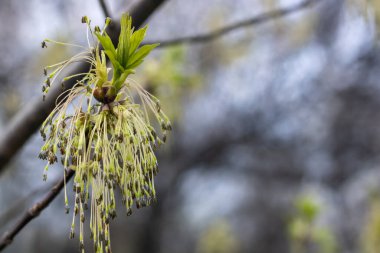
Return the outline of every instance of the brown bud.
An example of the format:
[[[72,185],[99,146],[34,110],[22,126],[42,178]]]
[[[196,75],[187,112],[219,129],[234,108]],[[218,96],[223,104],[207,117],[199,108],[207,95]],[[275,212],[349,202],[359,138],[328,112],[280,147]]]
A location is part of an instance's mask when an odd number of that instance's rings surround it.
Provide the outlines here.
[[[94,98],[100,102],[106,104],[110,103],[114,101],[116,97],[116,91],[114,87],[112,86],[104,86],[102,87],[98,87],[94,89],[93,94]]]

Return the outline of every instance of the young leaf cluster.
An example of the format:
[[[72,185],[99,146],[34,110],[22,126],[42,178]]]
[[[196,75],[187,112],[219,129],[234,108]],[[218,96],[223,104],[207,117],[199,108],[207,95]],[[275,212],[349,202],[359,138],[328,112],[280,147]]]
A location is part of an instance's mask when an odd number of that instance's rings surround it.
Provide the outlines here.
[[[48,168],[60,160],[65,169],[69,168],[75,170],[73,219],[71,228],[70,237],[74,237],[78,229],[76,225],[79,219],[79,233],[80,249],[84,252],[84,227],[87,209],[91,212],[89,219],[91,235],[96,253],[111,252],[109,222],[116,217],[115,189],[122,193],[122,201],[128,215],[132,214],[133,204],[138,208],[149,205],[156,199],[154,177],[158,171],[158,165],[154,150],[166,141],[167,131],[171,131],[171,124],[161,108],[159,100],[145,90],[136,82],[128,78],[157,44],[140,46],[145,36],[147,27],[134,31],[131,17],[123,15],[121,19],[121,31],[118,46],[114,46],[105,29],[110,22],[108,18],[102,31],[98,26],[92,31],[89,18],[85,17],[81,21],[87,24],[88,37],[94,39],[94,47],[88,39],[89,49],[65,61],[46,67],[44,71],[47,76],[43,90],[44,96],[63,69],[74,62],[85,61],[91,64],[90,72],[79,74],[82,78],[68,91],[64,94],[65,98],[60,102],[42,125],[40,132],[45,142],[38,157],[47,161],[44,174],[46,181]],[[70,210],[67,191],[65,186],[66,213]],[[63,43],[45,40],[43,46],[50,42],[67,45]],[[107,68],[107,58],[113,67]],[[156,131],[154,126],[160,126],[161,131]],[[78,75],[63,78],[64,81]]]

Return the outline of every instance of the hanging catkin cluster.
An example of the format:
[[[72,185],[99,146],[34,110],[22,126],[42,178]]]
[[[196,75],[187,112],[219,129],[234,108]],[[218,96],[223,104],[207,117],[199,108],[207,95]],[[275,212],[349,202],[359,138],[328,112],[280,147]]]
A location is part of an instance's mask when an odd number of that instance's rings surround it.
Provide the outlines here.
[[[79,231],[80,248],[84,252],[84,234],[85,210],[90,208],[90,231],[96,252],[111,252],[109,226],[110,220],[116,217],[115,189],[120,190],[127,213],[131,215],[133,203],[138,208],[149,205],[155,198],[154,176],[158,173],[157,160],[153,150],[165,142],[167,131],[171,130],[170,122],[161,109],[158,99],[146,91],[137,83],[128,77],[143,60],[158,44],[140,46],[145,36],[147,27],[134,31],[130,15],[123,15],[121,19],[121,32],[116,49],[105,30],[110,21],[108,17],[102,30],[97,26],[92,30],[89,18],[83,17],[82,22],[87,24],[88,49],[65,61],[47,67],[43,70],[47,78],[42,89],[44,96],[65,67],[74,62],[83,61],[90,63],[91,67],[89,72],[67,77],[62,81],[79,76],[83,77],[69,90],[63,94],[64,98],[55,108],[43,124],[40,131],[45,142],[38,157],[47,161],[44,174],[44,181],[49,166],[60,160],[66,170],[70,169],[75,171],[74,188],[75,199],[70,237],[74,237],[76,229],[76,220],[79,220]],[[66,213],[70,211],[66,187],[65,188]],[[66,45],[73,45],[46,40],[42,44],[43,48],[50,42]],[[155,130],[151,121],[161,128],[160,135]],[[106,59],[111,62],[112,68],[107,68]]]

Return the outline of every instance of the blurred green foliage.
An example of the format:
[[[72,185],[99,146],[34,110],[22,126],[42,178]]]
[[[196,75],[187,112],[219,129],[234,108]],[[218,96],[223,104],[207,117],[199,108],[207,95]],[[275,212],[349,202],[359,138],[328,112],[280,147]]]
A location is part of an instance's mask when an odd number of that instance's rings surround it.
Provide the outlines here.
[[[175,120],[176,118],[180,117],[182,110],[181,105],[184,98],[188,96],[198,88],[199,88],[201,83],[201,78],[199,74],[186,68],[186,51],[184,47],[179,46],[177,47],[171,47],[165,50],[155,58],[147,59],[141,72],[138,76],[139,82],[142,83],[149,92],[160,98],[160,102],[170,118]]]
[[[317,224],[318,218],[323,208],[314,200],[312,196],[305,195],[296,198],[294,205],[295,209],[295,213],[290,220],[288,228],[289,236],[290,236],[291,252],[298,253],[314,252],[323,253],[331,253],[338,252],[337,242],[332,232],[326,227],[322,227]]]
[[[363,253],[380,253],[380,200],[378,191],[371,191],[368,206],[368,211],[367,216],[364,222],[363,230],[361,234],[361,245]]]
[[[233,232],[229,223],[225,220],[217,220],[208,227],[201,235],[196,252],[199,253],[235,253],[239,252],[239,245],[236,237]]]
[[[39,47],[37,51],[39,54],[34,60],[33,64],[30,64],[29,69],[29,73],[38,73],[38,77],[43,77],[42,67],[40,66],[45,66],[50,65],[54,63],[60,62],[79,52],[82,50],[74,47],[69,47],[53,43],[49,43],[48,47],[45,49],[43,51],[40,45],[41,44],[35,45]],[[69,41],[73,41],[72,37],[65,34],[59,34],[54,38],[58,38],[55,40],[65,42]]]

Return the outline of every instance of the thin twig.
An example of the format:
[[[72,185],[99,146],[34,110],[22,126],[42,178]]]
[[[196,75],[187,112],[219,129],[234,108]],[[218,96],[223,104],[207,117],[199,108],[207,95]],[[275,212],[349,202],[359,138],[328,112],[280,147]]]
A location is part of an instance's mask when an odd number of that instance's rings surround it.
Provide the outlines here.
[[[318,1],[315,0],[306,0],[290,7],[275,10],[263,13],[255,17],[251,18],[232,24],[226,26],[216,30],[209,33],[179,38],[161,41],[147,42],[143,43],[146,44],[160,43],[159,48],[162,48],[175,45],[182,44],[198,43],[210,41],[216,39],[233,31],[239,29],[249,26],[261,24],[275,19],[280,18],[301,10],[312,5]]]
[[[5,128],[2,129],[0,139],[0,174],[11,159],[30,137],[39,127],[55,107],[56,103],[62,100],[62,93],[72,88],[81,77],[75,77],[64,82],[62,90],[59,84],[52,87],[43,102],[41,96],[33,100],[21,109],[12,119]],[[143,24],[149,16],[167,0],[157,0],[153,1],[149,0],[144,0],[142,1],[138,1],[129,11],[133,21],[133,26],[137,28]],[[120,27],[118,22],[112,22],[106,31],[116,45],[120,32]],[[89,63],[83,62],[76,67],[68,76],[74,75],[80,73],[85,73],[89,71],[90,67]]]
[[[99,3],[102,9],[103,13],[106,16],[104,17],[108,17],[112,18],[111,14],[108,8],[106,2],[105,4],[105,0],[99,0]]]
[[[60,192],[64,186],[65,179],[63,178],[58,180],[57,180],[56,184],[52,187],[49,193],[42,199],[36,203],[24,213],[24,214],[9,231],[5,232],[0,240],[0,252],[6,247],[11,244],[14,238],[28,223],[39,215],[55,198]],[[70,180],[70,178],[76,173],[72,170],[68,170],[66,176],[66,181]]]
[[[13,218],[21,212],[31,199],[34,199],[35,195],[42,193],[47,191],[55,185],[55,183],[50,185],[45,184],[37,189],[33,190],[25,196],[24,196],[4,212],[0,215],[0,229],[1,229],[6,226],[9,221],[13,220]]]
[[[50,97],[47,103],[43,104],[37,101],[34,103],[35,107],[27,107],[25,111],[22,111],[8,127],[5,132],[10,134],[1,139],[0,144],[0,158],[3,162],[0,168],[0,172],[3,167],[34,131],[42,122],[54,107],[55,100],[62,91],[56,91]],[[236,29],[252,25],[264,23],[270,20],[282,17],[311,5],[316,0],[307,0],[286,9],[281,9],[262,14],[256,17],[233,24],[207,34],[187,37],[160,42],[162,47],[186,43],[192,43],[203,42],[211,40],[226,34]],[[5,233],[0,241],[0,251],[10,244],[11,244],[14,238],[29,222],[35,218],[52,202],[62,189],[64,185],[64,180],[60,179],[56,184],[44,198],[32,206],[18,221],[9,231]],[[142,1],[142,4],[135,9],[135,16],[134,23],[138,26],[142,24],[145,20],[164,0],[153,3],[148,3],[151,1]],[[67,172],[67,181],[74,175],[74,171],[71,170]],[[118,32],[117,28],[110,34],[113,38],[117,38]],[[89,67],[84,65],[77,68],[81,73]],[[106,16],[110,16],[108,10],[102,6]],[[67,83],[65,87],[68,90],[72,85]],[[29,124],[32,124],[32,128],[26,129]],[[105,2],[100,0],[101,4]],[[16,130],[22,130],[21,133]],[[13,139],[16,143],[14,145]]]
[[[33,134],[38,127],[46,118],[54,108],[60,94],[73,87],[76,82],[75,77],[64,84],[63,90],[57,86],[54,86],[44,103],[40,98],[27,106],[16,115],[7,127],[3,130],[3,134],[0,139],[0,172],[31,135]],[[22,229],[52,202],[64,186],[64,180],[60,179],[47,196],[32,206],[18,221],[17,223],[6,232],[0,240],[0,251],[12,243],[13,239]],[[133,25],[137,28],[142,25],[149,16],[162,4],[167,0],[158,0],[154,1],[139,1],[130,11],[133,21]],[[114,21],[109,28],[109,35],[115,44],[120,33],[120,26]],[[86,72],[90,67],[87,63],[83,63],[69,75]],[[75,171],[69,170],[66,175],[66,181],[69,181]]]

